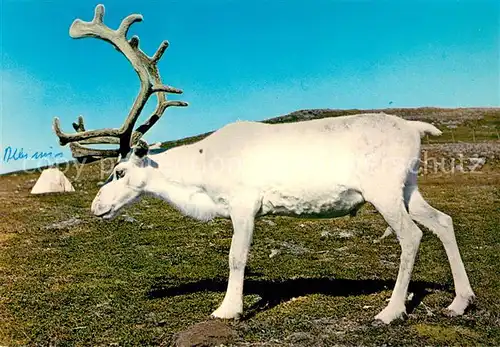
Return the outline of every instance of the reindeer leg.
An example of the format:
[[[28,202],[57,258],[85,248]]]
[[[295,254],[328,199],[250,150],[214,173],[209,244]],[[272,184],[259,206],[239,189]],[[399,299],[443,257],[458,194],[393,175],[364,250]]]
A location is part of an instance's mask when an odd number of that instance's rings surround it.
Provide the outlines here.
[[[450,316],[462,315],[467,307],[473,300],[475,296],[470,284],[457,244],[454,231],[452,218],[444,213],[432,207],[425,201],[416,187],[412,187],[411,197],[409,201],[409,212],[412,218],[423,225],[436,234],[443,244],[446,253],[448,257],[454,281],[456,296],[451,305],[447,309]]]
[[[256,212],[260,207],[260,203],[251,208],[236,206],[232,206],[231,211],[231,217],[234,231],[229,256],[229,264],[230,272],[226,294],[222,303],[217,310],[214,311],[211,316],[215,318],[222,318],[227,319],[238,318],[243,311],[243,293],[244,273],[254,230],[254,223]]]
[[[401,254],[399,271],[394,289],[387,307],[378,314],[375,318],[387,324],[398,318],[402,318],[406,312],[405,301],[408,287],[416,256],[420,243],[422,232],[414,222],[405,208],[402,196],[391,199],[384,199],[381,201],[371,201],[375,206],[398,237],[401,248]]]

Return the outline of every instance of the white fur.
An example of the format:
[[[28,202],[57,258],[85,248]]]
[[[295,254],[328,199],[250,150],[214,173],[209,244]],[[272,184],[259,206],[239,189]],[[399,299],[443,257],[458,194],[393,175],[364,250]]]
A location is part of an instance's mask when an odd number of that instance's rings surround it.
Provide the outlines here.
[[[109,219],[122,207],[134,201],[142,194],[152,194],[169,202],[183,213],[199,220],[207,220],[217,217],[231,218],[234,230],[229,259],[230,274],[226,295],[221,305],[212,315],[221,318],[234,318],[242,313],[244,271],[252,238],[255,217],[273,214],[315,217],[334,217],[352,214],[366,202],[372,203],[382,215],[399,239],[402,251],[399,272],[389,305],[375,317],[387,324],[405,313],[405,300],[412,270],[422,234],[414,220],[432,230],[442,241],[449,259],[455,284],[456,298],[449,307],[450,314],[461,315],[474,296],[468,280],[455,239],[451,218],[427,204],[418,191],[416,177],[420,155],[420,139],[424,134],[439,135],[440,131],[430,124],[404,120],[394,116],[382,114],[362,114],[286,124],[272,125],[254,122],[238,122],[226,126],[198,143],[175,148],[159,154],[141,158],[134,154],[128,160],[117,165],[115,172],[126,171],[121,179],[115,179],[101,188],[92,205],[92,212]]]

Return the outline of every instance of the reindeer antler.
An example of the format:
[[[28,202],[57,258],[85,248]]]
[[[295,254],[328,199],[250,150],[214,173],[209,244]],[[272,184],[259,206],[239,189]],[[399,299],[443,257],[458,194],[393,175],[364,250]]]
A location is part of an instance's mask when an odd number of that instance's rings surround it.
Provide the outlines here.
[[[142,21],[142,16],[138,14],[132,14],[123,19],[117,30],[112,30],[103,23],[104,6],[101,4],[96,6],[93,20],[87,23],[77,18],[72,24],[69,31],[70,36],[75,39],[90,37],[101,39],[110,43],[127,58],[138,75],[141,83],[139,93],[135,100],[125,121],[120,128],[108,128],[96,130],[85,130],[83,116],[78,117],[78,123],[72,123],[76,133],[67,134],[61,130],[59,118],[55,118],[53,124],[54,131],[59,138],[61,146],[70,143],[70,147],[74,157],[81,161],[85,158],[92,160],[107,157],[120,156],[125,157],[132,145],[138,141],[161,117],[167,108],[173,106],[187,106],[187,103],[180,101],[167,101],[165,93],[181,94],[182,90],[163,84],[161,80],[157,65],[163,54],[169,45],[167,41],[163,41],[152,57],[147,56],[139,47],[139,38],[135,35],[128,41],[126,36],[131,25],[136,22]],[[147,101],[152,94],[157,94],[157,106],[146,122],[141,125],[133,132],[133,128],[139,116]],[[119,150],[112,150],[93,149],[82,146],[82,144],[120,144]]]

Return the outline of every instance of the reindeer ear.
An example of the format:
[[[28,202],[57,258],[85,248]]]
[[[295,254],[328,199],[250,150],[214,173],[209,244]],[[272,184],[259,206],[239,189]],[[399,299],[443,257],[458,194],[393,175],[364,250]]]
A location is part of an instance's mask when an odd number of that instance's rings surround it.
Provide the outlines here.
[[[148,145],[144,140],[139,140],[137,143],[137,144],[132,147],[133,151],[133,154],[139,158],[141,158],[145,157],[148,153],[149,146]]]

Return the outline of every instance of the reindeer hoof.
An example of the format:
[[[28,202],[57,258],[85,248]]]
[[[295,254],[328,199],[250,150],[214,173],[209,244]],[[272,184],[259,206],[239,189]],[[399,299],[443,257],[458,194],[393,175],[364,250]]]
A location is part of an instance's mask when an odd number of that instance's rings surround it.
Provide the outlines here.
[[[386,325],[396,320],[404,320],[407,316],[405,309],[394,309],[388,306],[383,310],[376,316],[375,315],[375,320],[374,324],[375,326],[380,325]]]
[[[210,315],[210,318],[215,319],[239,319],[241,315],[242,312],[240,312],[237,310],[227,310],[219,308]]]
[[[452,303],[444,310],[445,315],[451,317],[453,317],[463,315],[468,306],[472,303],[475,298],[476,297],[472,294],[469,295],[465,297],[461,296],[456,296]]]

